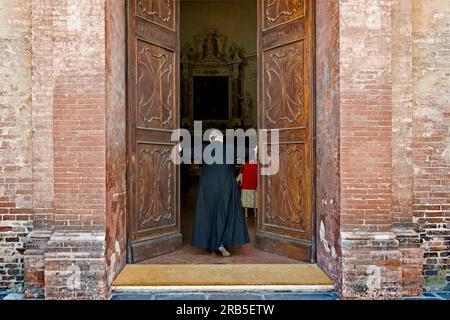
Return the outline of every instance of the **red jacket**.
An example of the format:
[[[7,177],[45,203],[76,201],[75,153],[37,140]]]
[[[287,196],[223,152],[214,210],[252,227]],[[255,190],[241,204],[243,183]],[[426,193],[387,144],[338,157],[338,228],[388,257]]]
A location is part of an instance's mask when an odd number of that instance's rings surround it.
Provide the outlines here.
[[[241,168],[240,173],[241,171],[242,177],[242,183],[241,188],[244,190],[256,190],[257,188],[258,171],[258,167],[256,163],[252,163],[246,162]]]

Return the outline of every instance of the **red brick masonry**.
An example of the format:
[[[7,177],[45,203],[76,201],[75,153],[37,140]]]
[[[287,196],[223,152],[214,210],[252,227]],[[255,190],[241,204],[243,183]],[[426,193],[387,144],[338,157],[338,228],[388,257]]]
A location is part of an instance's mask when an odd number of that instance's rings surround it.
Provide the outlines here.
[[[450,199],[450,67],[448,60],[450,37],[450,4],[428,0],[417,1],[399,0],[356,1],[350,0],[319,0],[316,4],[316,224],[317,264],[335,280],[339,292],[343,298],[394,298],[419,294],[423,288],[446,287],[449,279],[448,271]],[[9,18],[0,20],[0,47],[0,150],[0,289],[24,290],[27,297],[46,297],[50,299],[102,299],[108,297],[111,282],[125,263],[126,166],[125,155],[126,102],[125,95],[125,0],[83,0],[75,2],[34,0],[0,1],[0,8]]]

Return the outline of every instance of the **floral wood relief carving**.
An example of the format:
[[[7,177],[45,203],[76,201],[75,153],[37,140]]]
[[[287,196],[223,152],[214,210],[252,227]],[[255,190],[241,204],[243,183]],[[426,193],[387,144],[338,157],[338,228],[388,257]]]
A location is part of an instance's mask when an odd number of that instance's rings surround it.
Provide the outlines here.
[[[264,100],[266,112],[265,116],[268,128],[274,128],[305,127],[304,95],[303,62],[303,41],[302,41],[285,46],[276,48],[264,53],[264,85],[265,89]]]
[[[174,18],[173,20],[174,8],[174,0],[140,0],[138,3],[138,13],[143,14],[145,18],[146,18],[153,22],[173,30],[173,24]]]
[[[138,99],[138,124],[146,127],[161,128],[172,128],[174,108],[175,110],[173,92],[174,78],[173,53],[153,45],[145,44],[141,44],[138,55],[138,75],[137,79]]]
[[[138,209],[139,223],[140,227],[155,227],[168,224],[173,222],[172,192],[174,182],[172,172],[172,164],[170,159],[171,149],[166,147],[163,151],[160,147],[145,146],[140,148],[139,155],[138,184]]]
[[[272,176],[265,176],[266,181],[267,191],[265,194],[266,223],[290,227],[298,227],[298,225],[303,223],[304,209],[304,192],[303,187],[304,173],[304,153],[303,145],[295,144],[296,145],[280,145],[279,156],[279,170],[277,174]]]
[[[266,29],[290,20],[300,17],[304,15],[304,0],[266,0],[264,3],[265,25]]]

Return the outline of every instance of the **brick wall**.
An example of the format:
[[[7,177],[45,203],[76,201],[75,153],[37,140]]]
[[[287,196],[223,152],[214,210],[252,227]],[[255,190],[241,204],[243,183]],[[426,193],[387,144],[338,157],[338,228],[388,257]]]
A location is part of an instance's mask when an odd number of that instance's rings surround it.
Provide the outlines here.
[[[392,151],[392,16],[392,1],[384,0],[365,1],[341,0],[339,25],[340,31],[340,159],[341,194],[340,202],[342,249],[342,287],[341,292],[344,298],[395,298],[401,295],[401,253],[399,249],[399,242],[392,230]]]
[[[34,202],[33,223],[35,228],[40,229],[52,229],[54,220],[54,159],[53,126],[53,91],[54,87],[53,44],[53,14],[51,2],[44,0],[31,0],[32,12],[32,50],[33,54],[32,61],[32,109],[33,143],[33,196]]]
[[[33,231],[29,235],[24,256],[24,291],[27,298],[43,296],[44,288],[44,254],[54,225],[54,159],[53,126],[53,90],[54,86],[53,71],[53,8],[51,2],[44,0],[31,0],[32,25],[32,127],[33,161],[32,165],[33,175]]]
[[[340,97],[341,177],[341,224],[343,230],[356,230],[372,232],[391,230],[391,183],[392,179],[391,134],[392,99],[391,90],[391,0],[360,1],[341,0],[340,5]]]
[[[53,94],[54,160],[55,182],[54,186],[55,206],[55,230],[103,230],[105,226],[105,160],[106,156],[105,133],[105,13],[103,0],[53,1],[53,37],[54,77],[55,85]]]
[[[444,0],[440,1],[430,0],[413,1],[413,92],[414,114],[413,142],[414,198],[414,219],[418,224],[424,252],[424,262],[425,288],[444,288],[450,279],[448,258],[450,249],[450,122],[450,25],[449,21],[450,9],[450,2]]]
[[[73,231],[69,233],[56,231],[53,234],[49,242],[47,251],[45,255],[45,298],[52,300],[71,300],[78,299],[87,300],[106,299],[108,296],[107,278],[105,265],[105,237],[103,232],[98,233],[94,232],[89,233],[81,231],[79,232]]]
[[[413,198],[413,176],[412,153],[413,112],[412,91],[412,0],[393,0],[392,6],[392,117],[392,230],[399,242],[399,249],[401,253],[402,287],[402,294],[409,296],[418,295],[422,290],[422,263],[423,253],[420,247],[420,241],[416,226],[413,222],[412,216]]]
[[[54,79],[53,98],[54,185],[54,201],[55,205],[54,230],[46,249],[44,265],[45,296],[49,299],[95,299],[107,297],[105,255],[106,189],[106,85],[105,56],[105,1],[101,0],[67,1],[52,1],[53,27],[53,75]]]
[[[319,131],[317,205],[320,215],[318,223],[318,263],[335,278],[342,276],[342,294],[347,298],[399,297],[403,293],[416,294],[420,289],[416,282],[424,265],[426,288],[446,286],[448,279],[450,195],[450,121],[449,58],[450,28],[447,17],[450,12],[450,4],[443,0],[392,1],[384,0],[340,0],[321,2],[317,6],[340,20],[332,28],[322,15],[318,21],[318,40],[323,41],[339,31],[339,45],[318,45],[318,110],[324,111],[318,117]],[[123,2],[96,0],[12,1],[0,0],[0,120],[1,124],[0,191],[0,288],[21,288],[24,242],[33,225],[37,230],[29,245],[27,282],[30,296],[42,295],[45,281],[46,298],[104,298],[108,293],[108,285],[125,261],[125,193],[124,125],[123,32]],[[420,239],[425,253],[423,261],[418,245]],[[29,50],[33,47],[33,64]]]
[[[402,276],[401,263],[401,253],[399,249],[399,244],[395,234],[391,233],[382,234],[378,233],[356,232],[342,232],[342,286],[341,293],[344,299],[382,299],[399,298],[402,292],[401,281]]]
[[[412,224],[413,184],[412,151],[411,146],[412,142],[413,114],[412,91],[412,1],[408,0],[394,0],[392,10],[392,115],[392,221],[395,226],[404,226]]]
[[[0,289],[20,290],[23,278],[22,274],[24,245],[26,238],[32,227],[32,177],[31,110],[31,13],[30,2],[26,0],[0,0]]]
[[[33,0],[33,145],[35,149],[33,163],[34,177],[33,182],[36,189],[34,217],[36,230],[30,236],[25,256],[26,297],[43,297],[45,287],[45,297],[52,299],[87,298],[91,299],[104,298],[108,293],[108,285],[125,263],[125,169],[126,159],[125,126],[126,116],[125,93],[125,1],[86,0],[82,1],[55,1]]]

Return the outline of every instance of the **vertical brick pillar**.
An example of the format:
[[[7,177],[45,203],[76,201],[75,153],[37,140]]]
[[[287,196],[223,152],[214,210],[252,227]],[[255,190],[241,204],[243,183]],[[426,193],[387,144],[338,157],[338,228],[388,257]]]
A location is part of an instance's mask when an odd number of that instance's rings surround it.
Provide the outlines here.
[[[392,214],[393,231],[399,242],[399,249],[401,253],[402,295],[411,296],[420,294],[422,290],[422,259],[423,255],[417,230],[417,224],[413,223],[413,160],[412,147],[413,127],[412,52],[412,0],[393,0],[392,5],[392,127]]]
[[[413,182],[412,149],[413,119],[412,83],[412,1],[408,0],[394,0],[392,10],[392,36],[393,40],[392,47],[392,160],[392,214],[393,224],[397,226],[412,226]]]
[[[391,215],[392,201],[392,82],[391,73],[392,59],[391,54],[392,44],[391,21],[392,1],[376,0],[360,1],[340,0],[340,131],[341,143],[340,147],[341,205],[342,271],[342,286],[341,293],[344,298],[395,298],[400,296],[401,286],[401,272],[399,243],[392,231],[392,219]]]
[[[54,77],[53,106],[54,180],[54,231],[49,241],[45,259],[45,297],[51,299],[94,299],[105,298],[107,293],[105,255],[106,177],[105,161],[106,157],[105,126],[106,99],[105,84],[105,0],[90,0],[76,1],[53,1],[53,73]]]
[[[0,145],[0,290],[21,291],[23,282],[23,253],[28,234],[32,228],[32,200],[33,188],[32,182],[31,101],[31,8],[28,0],[20,0],[14,1],[0,0]]]
[[[29,239],[26,246],[26,250],[24,254],[24,294],[26,298],[43,298],[45,295],[44,288],[45,290],[45,283],[44,276],[45,266],[44,255],[47,250],[48,242],[52,234],[52,230],[42,230],[36,229],[29,235]]]
[[[53,15],[51,2],[43,0],[31,0],[32,42],[32,123],[33,133],[32,137],[33,153],[33,232],[29,234],[29,239],[24,256],[25,298],[39,298],[44,296],[44,257],[47,247],[47,243],[52,233],[54,220],[54,164],[53,135],[53,90],[54,86],[53,75]]]
[[[78,299],[87,300],[106,299],[109,293],[109,289],[107,285],[105,259],[105,236],[104,232],[91,232],[70,230],[72,231],[54,231],[48,244],[48,248],[45,254],[45,297],[48,299],[56,299],[61,300],[68,299],[73,300]]]
[[[424,276],[424,287],[428,290],[440,290],[450,286],[449,254],[450,250],[450,93],[449,85],[450,81],[449,49],[450,37],[449,17],[450,13],[450,1],[421,0],[423,1],[413,1],[413,91],[414,116],[413,143],[414,205],[413,209],[414,219],[418,226],[424,252],[423,268]]]
[[[98,299],[107,297],[105,257],[106,181],[105,160],[106,156],[105,127],[106,100],[105,81],[105,0],[56,1],[32,0],[32,22],[33,74],[32,85],[33,107],[33,207],[34,227],[25,256],[25,293],[27,297],[46,297],[50,299]]]
[[[33,200],[34,231],[30,236],[25,258],[25,293],[27,297],[45,297],[49,299],[103,299],[108,296],[110,283],[125,264],[126,135],[125,68],[125,1],[114,0],[52,1],[32,0],[33,72],[32,90],[33,98],[33,186],[35,190]]]

